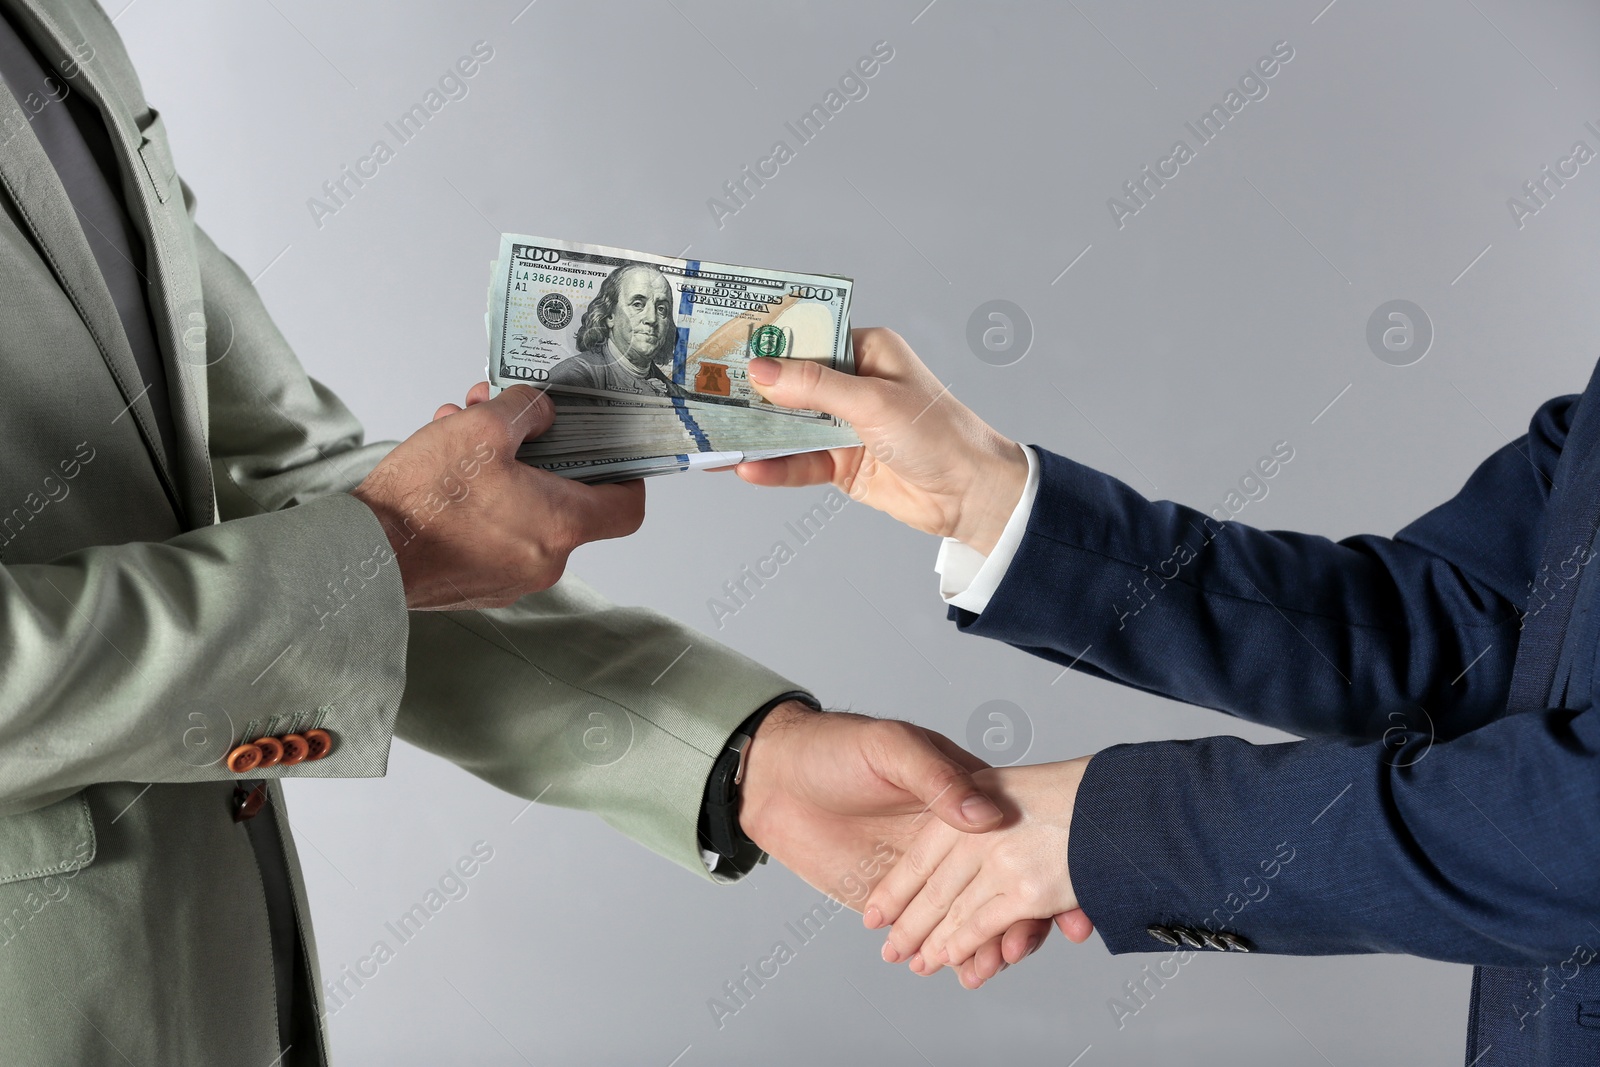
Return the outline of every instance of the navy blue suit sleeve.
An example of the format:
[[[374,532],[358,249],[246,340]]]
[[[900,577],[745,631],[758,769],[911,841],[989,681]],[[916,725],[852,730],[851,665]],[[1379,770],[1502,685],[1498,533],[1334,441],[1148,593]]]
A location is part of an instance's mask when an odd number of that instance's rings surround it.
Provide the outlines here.
[[[1527,434],[1488,457],[1457,495],[1389,538],[1363,535],[1340,541],[1293,532],[1262,531],[1167,501],[1151,502],[1118,480],[1040,448],[1041,484],[1022,544],[982,616],[952,608],[958,626],[1102,678],[1308,736],[1400,739],[1409,730],[1451,739],[1504,714],[1520,621],[1538,559],[1548,494],[1577,397],[1548,401],[1534,416]]]
[[[1594,841],[1600,840],[1600,711],[1549,710],[1510,715],[1453,741],[1437,743],[1415,736],[1399,747],[1334,739],[1257,746],[1226,737],[1117,746],[1092,757],[1077,795],[1069,842],[1069,867],[1080,902],[1112,952],[1167,950],[1145,930],[1151,922],[1239,933],[1261,951],[1292,954],[1402,952],[1447,961],[1507,966],[1550,963],[1600,936],[1593,905],[1600,897],[1600,865],[1593,862]]]

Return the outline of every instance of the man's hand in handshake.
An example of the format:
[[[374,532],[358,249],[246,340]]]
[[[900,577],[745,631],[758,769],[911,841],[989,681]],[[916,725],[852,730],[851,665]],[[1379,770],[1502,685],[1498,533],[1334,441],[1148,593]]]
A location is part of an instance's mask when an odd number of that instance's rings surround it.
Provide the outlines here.
[[[868,903],[867,892],[887,876],[901,885],[921,882],[911,855],[927,841],[968,841],[977,846],[1003,831],[1006,816],[977,782],[992,773],[984,762],[937,733],[907,723],[842,713],[819,713],[793,702],[778,707],[760,724],[748,751],[739,818],[743,830],[757,845],[810,884],[859,911]],[[972,988],[1038,946],[1049,932],[1051,911],[1000,927],[973,948],[964,981]],[[1084,940],[1092,928],[1080,912],[1058,918],[1058,925],[1075,940]],[[868,926],[879,925],[869,907]]]
[[[964,986],[975,988],[999,969],[994,946],[999,940],[1005,963],[1014,962],[1037,946],[1020,940],[1021,930],[1036,931],[1038,921],[1054,917],[1070,940],[1082,942],[1093,928],[1078,907],[1068,868],[1068,843],[1076,791],[1090,757],[1058,763],[984,770],[973,775],[974,783],[999,803],[1005,815],[999,828],[977,835],[958,833],[935,821],[921,827],[902,860],[881,880],[867,899],[868,925],[875,919],[893,924],[882,953],[886,962],[908,961],[913,972],[929,976],[947,964],[956,968]]]

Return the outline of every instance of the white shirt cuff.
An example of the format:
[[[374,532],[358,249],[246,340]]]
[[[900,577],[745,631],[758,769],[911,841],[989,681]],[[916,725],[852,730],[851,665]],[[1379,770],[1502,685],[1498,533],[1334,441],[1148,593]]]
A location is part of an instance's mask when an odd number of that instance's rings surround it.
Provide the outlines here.
[[[982,614],[1005,575],[1022,541],[1038,490],[1040,478],[1040,465],[1035,451],[1024,445],[1023,449],[1028,463],[1028,476],[1021,496],[992,551],[987,557],[961,542],[950,538],[943,539],[934,569],[940,576],[940,594],[948,604],[975,613]]]

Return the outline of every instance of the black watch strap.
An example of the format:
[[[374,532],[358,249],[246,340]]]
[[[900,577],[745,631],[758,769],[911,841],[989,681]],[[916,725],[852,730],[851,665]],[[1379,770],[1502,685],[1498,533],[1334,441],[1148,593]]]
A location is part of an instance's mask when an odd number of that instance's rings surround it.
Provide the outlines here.
[[[791,692],[771,700],[746,719],[733,733],[713,764],[706,786],[699,824],[702,845],[720,856],[731,860],[755,847],[739,825],[738,811],[745,751],[761,722],[774,707],[789,700],[798,700],[820,710],[813,697],[803,692]]]

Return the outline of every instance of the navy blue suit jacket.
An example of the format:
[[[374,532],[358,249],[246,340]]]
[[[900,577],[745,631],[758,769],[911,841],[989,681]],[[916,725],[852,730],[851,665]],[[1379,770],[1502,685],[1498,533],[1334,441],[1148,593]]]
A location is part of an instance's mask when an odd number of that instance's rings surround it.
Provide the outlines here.
[[[1600,582],[1594,526],[1600,510],[1600,367],[1585,393],[1546,402],[1523,437],[1488,457],[1456,496],[1388,538],[1364,535],[1343,540],[1251,528],[1169,502],[1150,502],[1120,481],[1039,448],[1042,480],[1022,545],[982,616],[952,609],[959,626],[1099,677],[1282,729],[1307,740],[1265,746],[1225,737],[1115,746],[1093,757],[1077,797],[1068,860],[1076,893],[1111,952],[1170,950],[1148,928],[1227,931],[1258,951],[1293,954],[1396,952],[1477,965],[1467,1059],[1478,1066],[1600,1062],[1600,711],[1592,709]]]

